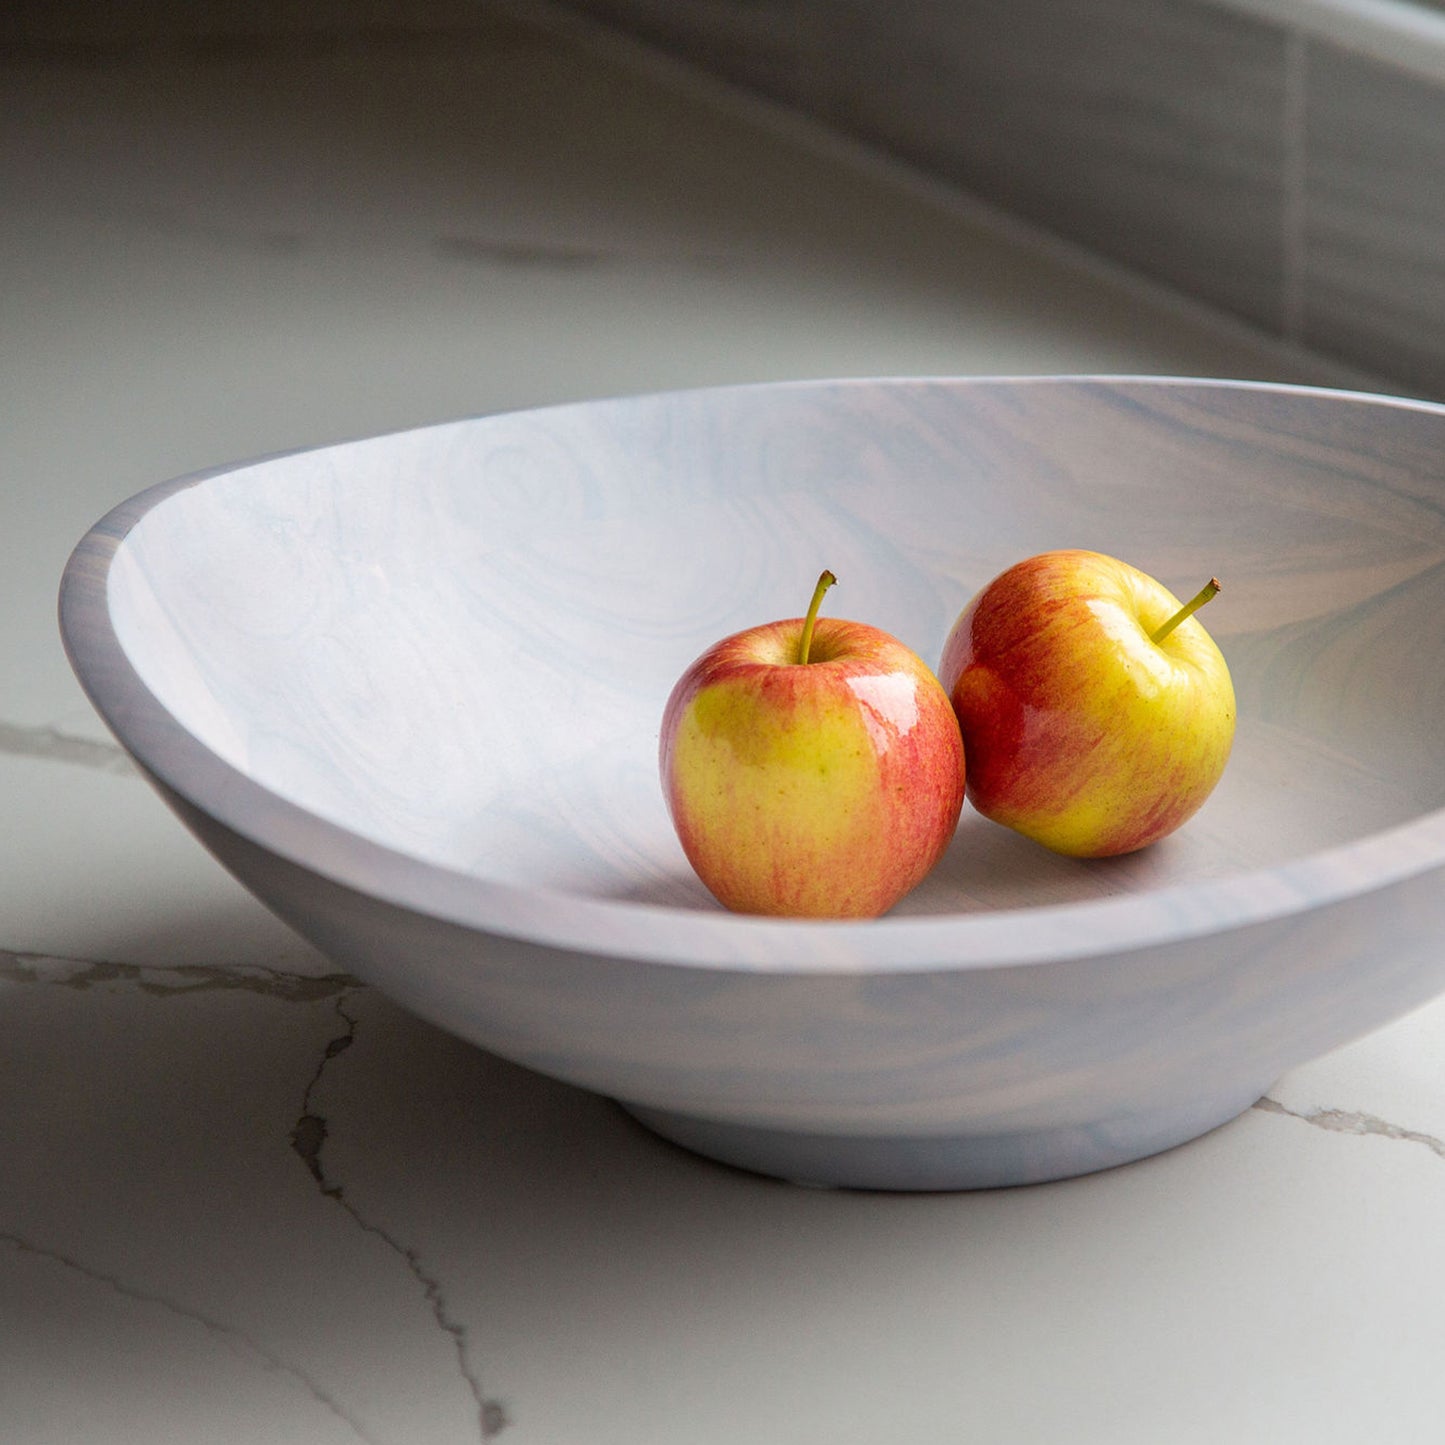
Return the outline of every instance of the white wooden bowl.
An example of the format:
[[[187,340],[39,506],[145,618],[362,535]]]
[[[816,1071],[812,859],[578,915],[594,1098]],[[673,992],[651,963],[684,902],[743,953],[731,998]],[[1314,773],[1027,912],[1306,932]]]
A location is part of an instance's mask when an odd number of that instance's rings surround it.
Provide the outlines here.
[[[834,381],[732,388],[582,404],[460,422],[221,469],[153,488],[113,511],[80,542],[61,584],[62,635],[81,682],[120,741],[199,838],[256,894],[342,965],[432,1021],[510,1059],[614,1097],[657,1132],[719,1159],[805,1181],[901,1189],[1015,1185],[1116,1165],[1189,1139],[1242,1111],[1283,1071],[1393,1018],[1445,988],[1445,747],[1445,408],[1372,396],[1266,385],[1157,379]],[[762,920],[723,913],[691,874],[668,822],[655,769],[660,712],[672,682],[701,649],[733,629],[799,612],[824,564],[840,576],[828,610],[883,626],[935,664],[950,623],[973,591],[1014,559],[1063,545],[1112,552],[1187,593],[1214,572],[1226,585],[1205,620],[1231,663],[1241,710],[1234,759],[1213,798],[1183,830],[1144,854],[1092,863],[1056,858],[969,811],[938,871],[887,918],[860,924]]]

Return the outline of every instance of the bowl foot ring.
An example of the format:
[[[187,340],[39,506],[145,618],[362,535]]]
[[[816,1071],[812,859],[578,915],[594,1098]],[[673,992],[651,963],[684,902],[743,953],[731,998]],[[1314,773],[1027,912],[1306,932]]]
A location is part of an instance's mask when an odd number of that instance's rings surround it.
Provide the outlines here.
[[[733,1166],[809,1186],[895,1191],[971,1190],[1048,1182],[1115,1167],[1182,1145],[1236,1118],[1267,1091],[1268,1084],[1189,1100],[1181,1104],[1083,1124],[1010,1132],[881,1136],[796,1131],[717,1120],[619,1101],[626,1111],[652,1132],[690,1151]]]

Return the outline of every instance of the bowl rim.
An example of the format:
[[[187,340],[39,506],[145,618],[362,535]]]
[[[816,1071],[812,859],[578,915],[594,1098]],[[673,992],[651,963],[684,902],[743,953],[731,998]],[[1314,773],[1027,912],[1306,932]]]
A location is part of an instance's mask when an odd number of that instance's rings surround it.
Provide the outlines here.
[[[1172,944],[1312,912],[1421,875],[1445,864],[1445,808],[1293,860],[1214,878],[1090,900],[932,915],[889,915],[866,921],[780,919],[596,897],[504,883],[421,859],[302,808],[231,765],[180,724],[146,685],[126,654],[109,614],[108,583],[112,563],[141,519],[182,491],[290,457],[511,417],[715,393],[866,386],[1106,385],[1254,391],[1319,397],[1445,415],[1445,404],[1362,391],[1293,383],[1122,373],[1043,374],[858,376],[691,387],[511,409],[310,447],[291,448],[206,468],[146,487],[106,512],[77,542],[61,575],[58,604],[61,644],[85,694],[121,745],[153,784],[265,852],[349,890],[443,923],[526,944],[647,964],[784,974],[911,973],[1057,963]]]

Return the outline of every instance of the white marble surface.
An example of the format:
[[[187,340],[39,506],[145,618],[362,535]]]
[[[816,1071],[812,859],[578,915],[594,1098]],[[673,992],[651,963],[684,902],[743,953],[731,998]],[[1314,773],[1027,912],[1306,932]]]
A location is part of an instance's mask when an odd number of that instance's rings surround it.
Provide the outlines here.
[[[487,1058],[338,975],[222,875],[121,762],[71,680],[54,631],[54,588],[69,547],[102,510],[152,481],[222,460],[506,406],[714,380],[888,371],[1020,372],[1117,369],[1313,379],[1305,365],[841,162],[596,54],[465,7],[431,6],[436,28],[199,43],[161,33],[14,41],[0,55],[0,417],[4,417],[0,598],[0,1439],[11,1442],[542,1442],[734,1441],[1437,1442],[1445,1428],[1435,1374],[1445,1303],[1445,1005],[1435,1005],[1278,1083],[1269,1102],[1190,1147],[1109,1174],[1028,1190],[905,1198],[798,1190],[702,1163],[652,1139],[607,1104]]]

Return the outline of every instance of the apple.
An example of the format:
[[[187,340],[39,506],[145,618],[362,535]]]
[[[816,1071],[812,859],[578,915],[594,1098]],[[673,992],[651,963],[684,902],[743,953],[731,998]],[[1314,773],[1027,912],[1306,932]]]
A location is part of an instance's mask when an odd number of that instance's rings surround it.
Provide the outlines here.
[[[702,881],[725,907],[745,913],[818,918],[867,918],[882,914],[918,884],[937,862],[955,831],[965,795],[964,751],[954,711],[938,679],[917,654],[886,632],[862,623],[817,616],[823,594],[835,579],[824,571],[806,617],[756,626],[719,641],[696,659],[675,684],[664,710],[659,753],[664,796],[684,852]]]
[[[1063,854],[1098,858],[1142,849],[1177,829],[1201,807],[1225,769],[1234,734],[1236,703],[1229,670],[1217,646],[1193,614],[1220,589],[1214,578],[1186,605],[1150,576],[1115,558],[1084,550],[1061,550],[1030,557],[1009,568],[983,588],[964,609],[946,640],[938,676],[954,703],[968,755],[968,798],[980,813]]]

